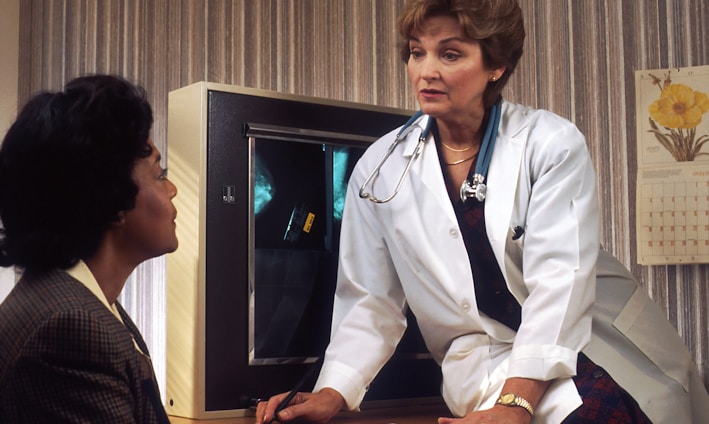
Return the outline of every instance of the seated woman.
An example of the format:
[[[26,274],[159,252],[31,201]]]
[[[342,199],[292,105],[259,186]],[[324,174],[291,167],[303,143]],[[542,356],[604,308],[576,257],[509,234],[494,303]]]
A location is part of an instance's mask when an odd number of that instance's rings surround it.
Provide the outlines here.
[[[177,191],[160,164],[161,157],[149,135],[154,117],[143,89],[115,76],[87,76],[70,81],[62,92],[37,94],[27,103],[6,135],[0,150],[0,266],[23,267],[23,276],[0,306],[0,423],[78,422],[125,423],[168,423],[144,339],[117,299],[132,271],[143,261],[176,250],[178,243],[175,232],[176,211],[172,203]]]

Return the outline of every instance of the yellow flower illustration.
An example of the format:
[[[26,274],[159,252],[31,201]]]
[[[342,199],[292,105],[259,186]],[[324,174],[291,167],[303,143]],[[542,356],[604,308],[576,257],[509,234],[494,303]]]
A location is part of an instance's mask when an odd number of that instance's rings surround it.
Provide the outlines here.
[[[709,135],[702,135],[696,138],[696,127],[701,123],[703,114],[709,112],[709,97],[706,93],[695,91],[685,84],[672,84],[669,71],[664,80],[650,74],[654,85],[660,86],[660,97],[649,106],[650,120],[651,131],[656,138],[671,154],[676,161],[693,161],[699,156],[709,155],[709,153],[701,152],[702,147],[709,141]],[[658,124],[664,127],[666,131],[659,130]]]
[[[662,89],[660,98],[650,105],[649,110],[651,117],[660,125],[670,128],[683,128],[687,129],[696,127],[701,121],[702,115],[709,110],[709,97],[704,93],[696,92],[686,85],[680,84],[671,84]]]

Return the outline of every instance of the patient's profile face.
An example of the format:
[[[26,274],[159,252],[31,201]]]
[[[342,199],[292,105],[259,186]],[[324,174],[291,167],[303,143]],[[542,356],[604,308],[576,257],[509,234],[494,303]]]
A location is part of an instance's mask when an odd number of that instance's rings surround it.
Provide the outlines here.
[[[122,237],[126,248],[133,252],[137,261],[141,261],[167,253],[173,252],[178,246],[178,242],[175,232],[176,227],[175,220],[177,212],[172,202],[177,193],[177,188],[167,177],[167,170],[162,168],[160,164],[161,157],[152,140],[148,141],[153,150],[150,156],[138,160],[134,166],[132,176],[139,190],[136,196],[134,208],[124,212]]]

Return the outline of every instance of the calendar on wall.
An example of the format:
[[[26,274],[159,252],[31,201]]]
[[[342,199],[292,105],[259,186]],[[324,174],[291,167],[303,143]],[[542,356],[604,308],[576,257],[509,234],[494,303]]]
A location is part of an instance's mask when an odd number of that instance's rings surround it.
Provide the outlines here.
[[[638,262],[643,265],[709,263],[709,66],[636,71],[635,76],[636,85],[638,169],[637,173],[636,210]]]

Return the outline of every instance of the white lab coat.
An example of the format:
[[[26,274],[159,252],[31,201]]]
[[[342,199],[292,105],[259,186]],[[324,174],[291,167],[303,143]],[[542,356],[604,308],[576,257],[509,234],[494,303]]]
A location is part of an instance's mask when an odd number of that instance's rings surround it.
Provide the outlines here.
[[[404,309],[408,306],[416,316],[426,344],[443,371],[442,394],[452,412],[457,415],[493,406],[505,379],[515,376],[554,381],[536,409],[535,422],[559,422],[582,403],[571,378],[575,374],[577,353],[585,347],[602,346],[600,337],[591,337],[599,240],[599,215],[593,168],[583,136],[573,124],[551,113],[503,102],[502,117],[489,171],[485,214],[488,237],[510,291],[522,305],[522,323],[517,333],[477,311],[472,274],[457,220],[446,190],[435,145],[430,136],[396,197],[386,204],[376,204],[358,197],[360,187],[395,138],[395,130],[373,144],[356,166],[349,185],[341,233],[340,264],[333,316],[332,339],[326,354],[326,360],[315,388],[331,387],[343,394],[349,408],[357,408],[366,392],[367,386],[392,354],[406,326]],[[393,191],[428,119],[425,115],[385,164],[366,190],[383,199]],[[606,345],[588,355],[602,367]],[[516,226],[524,230],[522,237],[512,239]]]

